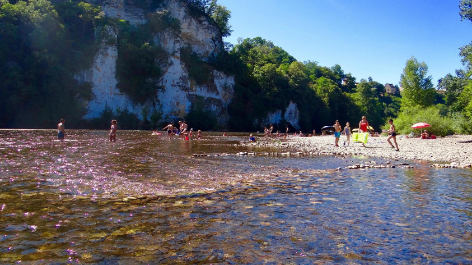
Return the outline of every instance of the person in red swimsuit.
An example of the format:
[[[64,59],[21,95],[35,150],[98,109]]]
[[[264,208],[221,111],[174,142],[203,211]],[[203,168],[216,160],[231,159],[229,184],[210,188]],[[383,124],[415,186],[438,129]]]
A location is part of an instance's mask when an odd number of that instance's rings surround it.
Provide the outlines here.
[[[364,133],[368,131],[369,124],[366,118],[366,116],[362,116],[362,120],[359,123],[359,133]]]

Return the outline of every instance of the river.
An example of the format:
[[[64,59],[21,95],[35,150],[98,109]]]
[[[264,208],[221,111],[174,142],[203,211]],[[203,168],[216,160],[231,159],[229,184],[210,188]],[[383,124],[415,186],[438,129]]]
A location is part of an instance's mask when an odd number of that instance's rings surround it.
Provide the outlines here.
[[[152,135],[147,131],[118,131],[117,143],[108,142],[107,131],[68,130],[64,142],[56,141],[54,130],[0,130],[0,263],[54,264],[73,263],[123,264],[294,264],[337,263],[359,264],[378,263],[472,263],[472,171],[463,169],[433,169],[428,163],[408,162],[414,168],[377,168],[357,170],[335,170],[357,163],[387,163],[385,159],[361,157],[344,158],[324,156],[302,157],[261,156],[257,154],[279,150],[243,146],[239,144],[248,134],[230,133],[228,138],[215,133],[204,133],[202,139],[188,141]],[[239,156],[235,154],[255,151],[255,156]]]

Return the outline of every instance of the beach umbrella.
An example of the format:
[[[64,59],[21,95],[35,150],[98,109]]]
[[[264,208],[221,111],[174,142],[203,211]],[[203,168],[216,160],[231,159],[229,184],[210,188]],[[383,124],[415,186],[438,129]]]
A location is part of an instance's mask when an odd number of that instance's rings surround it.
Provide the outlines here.
[[[430,124],[423,122],[418,122],[420,123],[415,123],[415,124],[411,126],[411,128],[416,129],[421,129],[421,134],[422,132],[422,128],[430,127]]]
[[[424,122],[420,122],[418,123],[417,123],[411,126],[411,128],[416,129],[428,127],[430,127],[430,124]]]
[[[320,129],[322,130],[334,130],[334,126],[325,126]]]

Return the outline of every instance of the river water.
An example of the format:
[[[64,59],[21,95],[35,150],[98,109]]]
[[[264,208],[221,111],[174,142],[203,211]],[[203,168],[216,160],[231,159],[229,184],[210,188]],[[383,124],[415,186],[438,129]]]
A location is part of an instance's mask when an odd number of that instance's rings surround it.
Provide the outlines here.
[[[204,133],[203,139],[188,141],[152,135],[145,131],[119,131],[117,143],[107,142],[107,131],[69,130],[63,143],[56,141],[54,130],[0,130],[0,263],[52,264],[75,263],[123,264],[300,264],[333,263],[363,264],[378,263],[472,263],[472,171],[460,169],[433,169],[426,163],[410,163],[415,168],[391,168],[356,170],[334,170],[357,163],[386,163],[384,159],[367,158],[305,157],[271,157],[258,154],[276,151],[238,145],[247,135],[230,133],[229,138]],[[238,156],[234,154],[247,151],[256,152],[256,156]]]

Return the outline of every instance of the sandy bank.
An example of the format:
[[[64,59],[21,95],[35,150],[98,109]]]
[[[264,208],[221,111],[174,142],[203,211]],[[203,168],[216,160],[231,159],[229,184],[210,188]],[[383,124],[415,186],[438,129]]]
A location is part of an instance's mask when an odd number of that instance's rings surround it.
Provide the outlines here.
[[[359,155],[363,155],[373,157],[380,157],[392,159],[421,160],[442,163],[446,162],[450,163],[454,163],[459,166],[464,167],[472,165],[472,143],[461,143],[461,141],[472,141],[472,136],[466,135],[467,136],[460,135],[434,139],[429,139],[407,138],[404,136],[397,136],[397,141],[400,151],[396,151],[388,144],[386,136],[376,137],[369,137],[366,147],[363,147],[361,143],[353,143],[349,146],[344,146],[343,143],[346,137],[341,135],[340,143],[340,147],[334,147],[334,136],[298,137],[293,136],[286,139],[280,140],[273,138],[268,139],[260,138],[257,143],[247,143],[248,145],[265,146],[271,146],[279,148],[296,150],[302,152],[312,152],[319,155],[340,155],[344,156]]]

